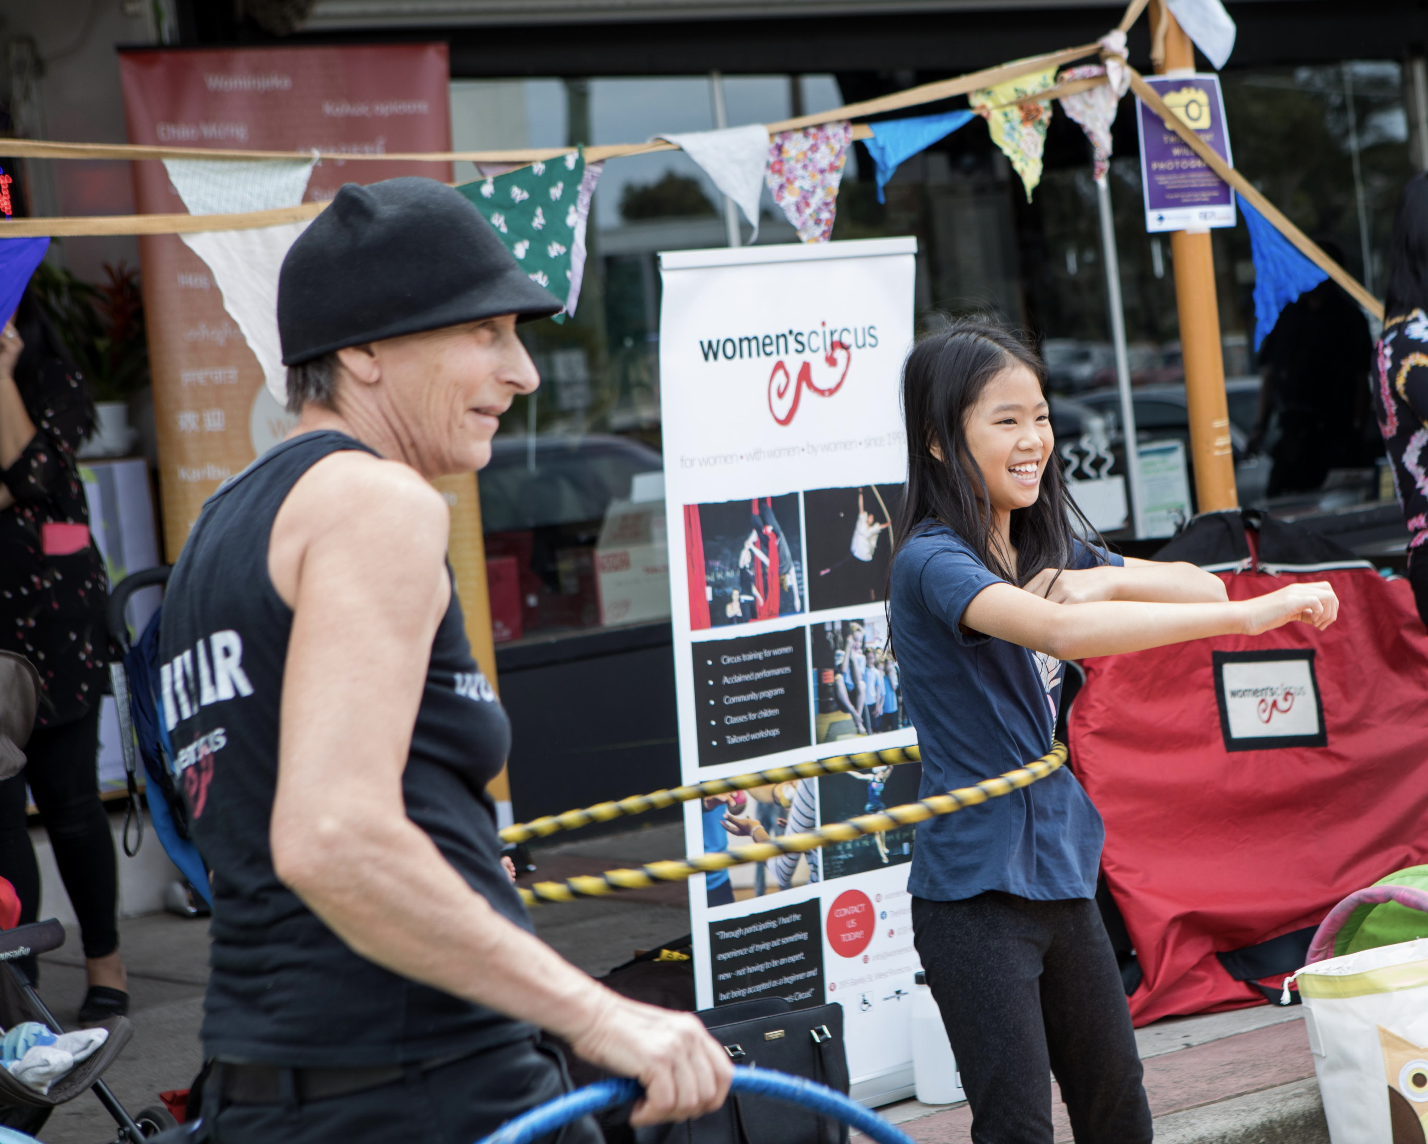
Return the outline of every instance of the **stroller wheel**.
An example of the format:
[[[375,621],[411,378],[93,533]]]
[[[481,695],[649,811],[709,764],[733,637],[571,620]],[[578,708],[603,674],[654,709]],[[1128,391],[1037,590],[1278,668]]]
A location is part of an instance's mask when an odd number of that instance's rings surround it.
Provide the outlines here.
[[[147,1106],[135,1116],[135,1122],[143,1133],[145,1138],[153,1137],[166,1130],[178,1127],[178,1121],[163,1105]]]

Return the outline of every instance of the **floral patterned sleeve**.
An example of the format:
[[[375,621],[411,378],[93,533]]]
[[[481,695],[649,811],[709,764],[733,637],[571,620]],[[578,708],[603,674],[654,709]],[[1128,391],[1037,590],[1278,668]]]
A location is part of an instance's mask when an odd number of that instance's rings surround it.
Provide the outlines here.
[[[66,371],[60,362],[50,361],[43,364],[36,393],[23,395],[37,430],[12,467],[0,470],[0,482],[8,488],[16,501],[23,504],[38,504],[50,498],[60,481],[67,479],[73,464],[73,454],[92,428],[92,419],[80,379]]]
[[[1418,308],[1408,314],[1393,316],[1386,322],[1377,352],[1377,375],[1372,398],[1398,496],[1410,535],[1409,550],[1428,545],[1428,314]]]

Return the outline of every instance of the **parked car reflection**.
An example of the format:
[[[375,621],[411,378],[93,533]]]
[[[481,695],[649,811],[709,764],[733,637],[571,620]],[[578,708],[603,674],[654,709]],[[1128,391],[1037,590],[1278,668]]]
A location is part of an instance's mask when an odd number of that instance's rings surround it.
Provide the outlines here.
[[[1260,380],[1256,377],[1243,377],[1226,380],[1231,441],[1240,503],[1247,505],[1263,500],[1270,467],[1269,458],[1248,453],[1247,444],[1256,416]],[[1078,437],[1089,428],[1088,417],[1103,417],[1110,449],[1116,460],[1109,473],[1125,474],[1125,446],[1121,423],[1120,393],[1116,387],[1105,387],[1077,394],[1074,398],[1051,396],[1051,425],[1058,440]],[[1176,439],[1184,443],[1188,462],[1191,455],[1188,410],[1184,384],[1136,386],[1132,391],[1138,443]],[[1194,494],[1193,462],[1190,462],[1190,485]]]
[[[490,464],[479,473],[479,488],[491,589],[492,620],[499,642],[547,632],[597,627],[601,623],[593,554],[609,503],[629,498],[636,475],[663,471],[661,453],[637,440],[612,435],[548,436],[497,436]]]

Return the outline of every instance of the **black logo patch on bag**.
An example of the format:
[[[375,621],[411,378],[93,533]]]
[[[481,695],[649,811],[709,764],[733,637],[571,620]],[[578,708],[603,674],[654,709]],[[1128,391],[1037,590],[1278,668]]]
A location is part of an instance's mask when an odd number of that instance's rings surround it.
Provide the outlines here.
[[[1293,747],[1322,747],[1327,745],[1322,702],[1315,672],[1315,649],[1272,649],[1234,652],[1213,651],[1213,666],[1217,701],[1225,748],[1228,752]]]

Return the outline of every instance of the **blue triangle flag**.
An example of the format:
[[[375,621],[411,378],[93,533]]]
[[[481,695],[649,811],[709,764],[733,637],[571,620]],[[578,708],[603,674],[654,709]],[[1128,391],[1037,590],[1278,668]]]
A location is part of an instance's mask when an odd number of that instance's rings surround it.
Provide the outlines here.
[[[959,110],[944,113],[877,122],[870,125],[874,136],[863,141],[876,163],[877,199],[879,203],[885,202],[884,187],[901,163],[969,122],[975,116],[971,110]]]
[[[13,238],[0,238],[0,323],[7,321],[13,316],[28,283],[45,254],[50,240],[46,237],[17,237]],[[3,222],[0,222],[0,233],[3,233]]]
[[[1237,196],[1237,204],[1244,217],[1250,234],[1256,279],[1253,294],[1256,318],[1254,348],[1258,351],[1264,339],[1273,329],[1283,309],[1292,302],[1327,279],[1328,275],[1296,247],[1241,196]]]

